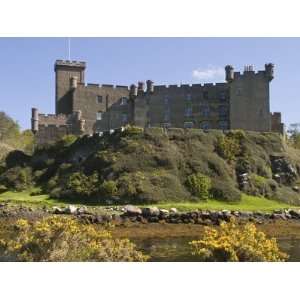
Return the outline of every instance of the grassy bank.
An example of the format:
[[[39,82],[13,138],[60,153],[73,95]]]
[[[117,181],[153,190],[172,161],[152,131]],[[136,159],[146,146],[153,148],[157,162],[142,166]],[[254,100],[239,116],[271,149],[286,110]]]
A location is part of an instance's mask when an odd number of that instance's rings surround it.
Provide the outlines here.
[[[231,203],[210,199],[208,201],[195,203],[196,202],[177,202],[163,203],[155,205],[160,208],[170,209],[170,208],[174,207],[181,211],[186,211],[199,209],[208,210],[221,210],[225,209],[228,210],[251,211],[273,211],[273,210],[292,207],[285,203],[267,199],[259,197],[250,196],[243,194],[241,202],[235,203]],[[39,195],[33,196],[29,194],[31,193],[27,191],[25,192],[7,192],[0,194],[0,202],[8,202],[12,204],[20,204],[28,206],[49,206],[47,207],[72,204],[98,206],[93,203],[87,203],[84,201],[79,201],[78,199],[74,199],[74,201],[68,200],[51,199],[48,195]]]

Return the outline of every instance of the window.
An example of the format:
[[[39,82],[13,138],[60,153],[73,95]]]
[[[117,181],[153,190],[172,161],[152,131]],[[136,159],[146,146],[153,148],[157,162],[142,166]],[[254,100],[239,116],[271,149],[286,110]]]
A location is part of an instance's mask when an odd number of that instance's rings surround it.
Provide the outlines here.
[[[225,101],[226,99],[226,95],[225,91],[221,91],[219,94],[219,100],[221,101]]]
[[[122,97],[121,100],[121,105],[126,105],[128,101],[127,97]]]
[[[98,111],[96,114],[96,120],[102,120],[102,111]]]
[[[100,95],[98,95],[97,98],[97,103],[100,104],[102,103],[103,99],[104,98]]]
[[[186,96],[186,100],[189,101],[193,100],[192,99],[192,98],[191,94],[187,94]]]
[[[127,123],[128,118],[126,113],[123,113],[122,116],[122,121],[123,123]]]
[[[162,126],[164,128],[170,128],[171,126],[171,124],[169,123],[163,123]]]
[[[219,129],[223,130],[227,130],[228,128],[228,122],[226,121],[220,121],[219,124]]]
[[[204,91],[203,93],[203,97],[204,99],[208,99],[208,95],[209,97],[208,92],[209,91]]]
[[[206,105],[204,106],[202,106],[201,109],[201,113],[203,117],[209,117],[210,113],[210,107]]]
[[[167,122],[170,120],[170,110],[171,109],[167,108],[164,113],[164,121]]]
[[[185,112],[185,116],[188,117],[192,116],[192,107],[190,106],[188,107],[186,107]]]
[[[164,103],[165,105],[169,105],[169,96],[165,96],[164,99]]]
[[[200,127],[201,129],[206,130],[210,129],[210,123],[206,121],[202,122],[201,121]]]
[[[184,128],[193,128],[193,122],[184,122]]]
[[[219,111],[219,117],[222,118],[227,117],[228,111],[227,107],[223,105],[221,105],[221,107],[220,105],[218,109]]]

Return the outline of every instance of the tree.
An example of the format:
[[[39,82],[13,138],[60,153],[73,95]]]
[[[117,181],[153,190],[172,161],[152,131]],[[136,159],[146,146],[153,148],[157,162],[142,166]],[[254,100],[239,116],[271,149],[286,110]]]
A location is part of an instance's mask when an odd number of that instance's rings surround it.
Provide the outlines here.
[[[300,149],[300,123],[292,123],[294,124],[290,124],[288,131],[289,141],[294,148]]]
[[[4,141],[3,142],[7,141],[16,137],[20,134],[20,129],[18,124],[10,117],[4,112],[0,112],[0,141]]]

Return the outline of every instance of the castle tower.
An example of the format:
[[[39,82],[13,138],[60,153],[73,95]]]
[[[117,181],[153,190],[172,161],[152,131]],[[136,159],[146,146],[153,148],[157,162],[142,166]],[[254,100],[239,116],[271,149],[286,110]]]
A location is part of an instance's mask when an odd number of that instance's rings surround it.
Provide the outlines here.
[[[266,132],[271,131],[270,103],[269,88],[269,83],[273,78],[274,68],[273,64],[266,64],[264,71],[255,72],[252,66],[245,66],[243,73],[235,72],[232,75],[233,68],[226,67],[226,77],[230,90],[230,129],[240,129],[254,131]]]
[[[72,96],[74,89],[76,89],[78,83],[84,83],[84,73],[86,66],[85,62],[72,61],[64,60],[57,60],[55,63],[55,86],[56,90],[55,103],[56,104],[55,108],[56,114],[71,114],[73,109],[72,100]]]

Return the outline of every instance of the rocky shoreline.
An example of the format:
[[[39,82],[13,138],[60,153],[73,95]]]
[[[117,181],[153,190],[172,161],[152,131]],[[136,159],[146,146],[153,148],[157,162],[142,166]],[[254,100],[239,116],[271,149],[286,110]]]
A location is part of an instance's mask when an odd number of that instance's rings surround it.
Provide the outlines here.
[[[228,222],[234,216],[240,223],[244,223],[248,221],[258,224],[263,224],[272,222],[278,220],[298,220],[300,223],[300,210],[292,209],[288,209],[276,210],[272,212],[248,211],[234,211],[224,210],[220,211],[206,210],[198,210],[186,212],[179,212],[175,207],[168,210],[155,207],[148,207],[142,208],[132,205],[128,205],[121,207],[109,207],[101,208],[101,212],[97,211],[93,211],[84,206],[78,206],[70,205],[66,207],[40,208],[35,208],[23,206],[12,206],[5,203],[0,204],[0,218],[11,218],[16,219],[20,218],[33,219],[38,219],[46,216],[55,215],[69,215],[77,218],[87,224],[104,224],[112,223],[116,225],[120,225],[128,222],[145,224],[150,223],[190,224],[209,225],[218,225],[224,221]]]

